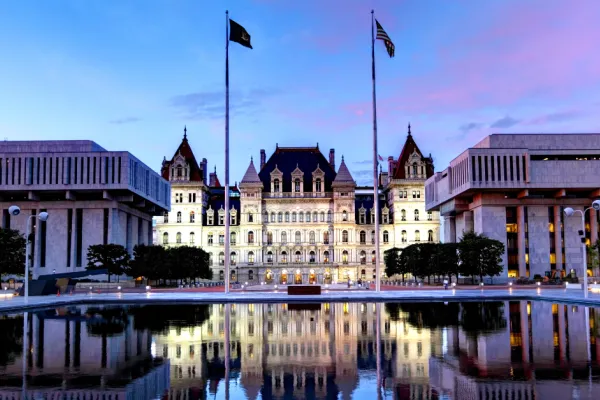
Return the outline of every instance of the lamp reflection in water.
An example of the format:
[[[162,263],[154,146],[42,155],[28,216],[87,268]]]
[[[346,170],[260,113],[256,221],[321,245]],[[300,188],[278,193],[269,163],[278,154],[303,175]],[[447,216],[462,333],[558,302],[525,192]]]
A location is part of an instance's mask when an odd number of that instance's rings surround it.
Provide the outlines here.
[[[23,335],[22,366],[22,398],[27,399],[27,361],[29,352],[28,351],[28,340],[29,336],[28,331],[28,312],[25,312],[23,318]]]

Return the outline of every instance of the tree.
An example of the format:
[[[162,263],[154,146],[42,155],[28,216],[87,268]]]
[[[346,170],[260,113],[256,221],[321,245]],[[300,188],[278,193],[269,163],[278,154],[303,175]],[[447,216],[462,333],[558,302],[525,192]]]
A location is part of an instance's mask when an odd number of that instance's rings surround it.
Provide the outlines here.
[[[484,276],[499,276],[503,269],[502,262],[502,257],[505,248],[503,243],[489,238],[482,234],[477,234],[472,231],[464,234],[458,246],[459,251],[460,269],[460,273],[464,275],[472,276],[474,283],[474,277],[478,275],[482,282]]]
[[[384,252],[385,272],[388,277],[392,277],[392,276],[397,274],[401,274],[400,261],[400,255],[401,249],[394,247]]]
[[[0,228],[0,281],[3,274],[7,274],[24,275],[25,255],[26,241],[23,235],[22,235],[16,230]]]
[[[596,276],[597,269],[600,267],[600,239],[590,246],[586,246],[589,261],[588,265],[588,269],[591,269],[594,276]]]
[[[168,251],[165,247],[156,245],[136,245],[133,250],[133,258],[129,264],[125,272],[127,275],[135,278],[140,277],[144,277],[150,280],[158,280],[170,277],[170,261]]]
[[[453,274],[458,279],[459,271],[458,243],[438,243],[436,249],[436,256],[435,256],[437,264],[436,269],[437,274],[444,276],[451,278]]]
[[[170,273],[170,277],[174,279],[194,279],[198,278],[203,279],[212,279],[212,272],[209,266],[209,254],[200,248],[188,246],[171,247],[168,251],[169,256]]]
[[[127,250],[123,246],[116,244],[103,244],[99,245],[93,245],[89,246],[87,256],[88,264],[86,268],[88,270],[93,270],[106,269],[108,272],[108,282],[110,282],[110,276],[115,275],[119,276],[125,273],[126,269],[130,260],[130,256]]]
[[[436,262],[435,258],[437,250],[436,248],[437,244],[433,243],[420,243],[415,245],[418,251],[417,254],[417,267],[412,274],[422,279],[428,278],[428,284],[430,284],[431,275],[435,273],[435,269],[434,266]]]
[[[400,255],[399,265],[402,278],[404,283],[404,275],[410,272],[414,276],[416,282],[416,272],[419,267],[419,249],[416,244],[412,244],[403,249]]]

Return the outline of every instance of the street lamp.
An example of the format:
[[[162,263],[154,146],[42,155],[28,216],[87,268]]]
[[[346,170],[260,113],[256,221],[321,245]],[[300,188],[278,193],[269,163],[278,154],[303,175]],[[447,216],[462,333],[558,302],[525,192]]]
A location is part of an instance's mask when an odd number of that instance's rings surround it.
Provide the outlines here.
[[[44,222],[48,220],[49,214],[46,212],[40,212],[39,215],[31,215],[27,218],[26,231],[26,244],[25,265],[24,288],[24,294],[25,302],[28,303],[28,290],[29,270],[28,265],[29,259],[29,240],[31,220],[33,218],[39,218],[40,221]],[[9,208],[9,214],[12,216],[17,216],[21,213],[21,209],[18,206],[14,205]]]
[[[587,264],[587,249],[585,235],[585,214],[588,210],[593,209],[597,211],[600,210],[600,200],[596,200],[592,202],[592,206],[587,208],[583,210],[575,210],[570,207],[565,208],[564,213],[568,218],[578,212],[581,216],[582,227],[581,234],[582,236],[581,241],[583,245],[583,282],[584,298],[588,298],[588,287]]]

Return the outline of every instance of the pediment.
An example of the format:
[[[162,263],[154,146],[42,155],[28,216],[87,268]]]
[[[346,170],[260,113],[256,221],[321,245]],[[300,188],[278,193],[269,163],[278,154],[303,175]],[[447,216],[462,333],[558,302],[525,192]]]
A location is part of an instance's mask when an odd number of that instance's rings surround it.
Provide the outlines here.
[[[360,213],[365,213],[366,211],[366,209],[363,204],[361,204],[361,208],[359,210]]]
[[[294,171],[291,172],[292,177],[302,177],[304,174],[305,173],[301,170],[299,168],[298,163]]]
[[[312,173],[313,177],[324,177],[325,174],[324,171],[321,170],[319,164],[317,164],[317,168]]]
[[[277,164],[276,163],[275,167],[271,173],[270,172],[271,177],[282,177],[283,175],[283,174],[278,168]]]

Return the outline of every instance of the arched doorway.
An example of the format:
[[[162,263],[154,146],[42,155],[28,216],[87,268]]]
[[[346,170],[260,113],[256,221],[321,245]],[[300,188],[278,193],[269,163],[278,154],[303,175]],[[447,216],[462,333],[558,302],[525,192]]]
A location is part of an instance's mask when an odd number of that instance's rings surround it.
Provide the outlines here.
[[[309,272],[309,284],[315,284],[317,279],[316,278],[315,270],[313,269],[312,268]]]
[[[282,270],[280,277],[280,283],[283,284],[287,284],[288,280],[288,274],[286,269]]]
[[[301,272],[298,268],[294,276],[294,283],[297,284],[302,284],[302,277]]]
[[[265,281],[268,285],[269,284],[273,282],[273,275],[271,270],[267,270],[265,274]]]
[[[324,283],[327,284],[331,284],[332,282],[332,278],[331,273],[329,269],[327,269],[324,274]]]

